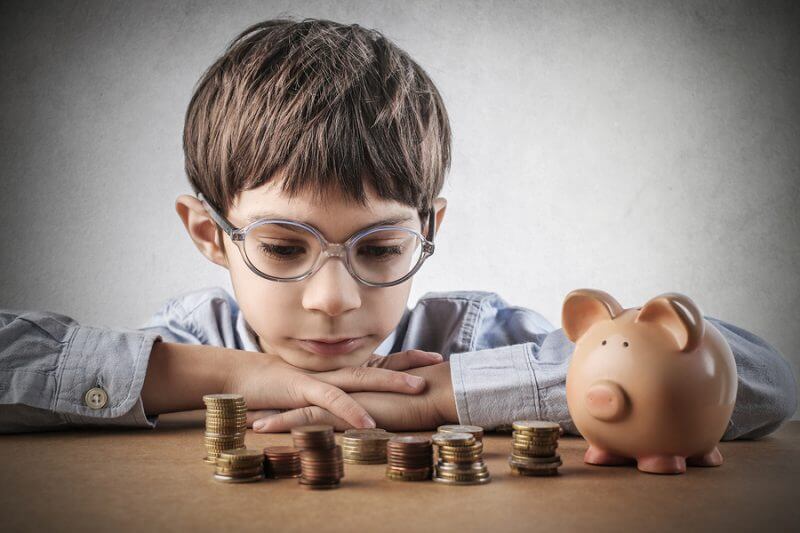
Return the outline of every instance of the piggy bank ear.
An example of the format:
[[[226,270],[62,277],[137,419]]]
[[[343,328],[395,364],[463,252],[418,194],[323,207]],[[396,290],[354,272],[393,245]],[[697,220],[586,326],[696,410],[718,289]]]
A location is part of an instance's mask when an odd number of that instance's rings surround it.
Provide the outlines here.
[[[641,308],[634,322],[649,322],[657,324],[666,329],[676,341],[679,351],[684,352],[692,351],[696,347],[704,332],[704,323],[701,311],[691,299],[684,295],[677,293],[665,293],[650,300]]]
[[[579,289],[571,291],[566,297],[562,309],[562,326],[566,336],[575,343],[596,321],[612,319],[619,315],[623,310],[621,306],[612,296],[605,292],[592,289]]]

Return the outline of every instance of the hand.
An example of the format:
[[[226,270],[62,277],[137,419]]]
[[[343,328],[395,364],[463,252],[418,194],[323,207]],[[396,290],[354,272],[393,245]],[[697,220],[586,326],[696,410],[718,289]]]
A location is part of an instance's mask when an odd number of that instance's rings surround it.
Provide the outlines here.
[[[407,373],[426,378],[427,388],[423,394],[411,396],[388,392],[362,392],[351,394],[352,399],[365,407],[373,417],[379,428],[397,431],[430,430],[442,424],[458,422],[450,374],[449,362],[413,369]],[[293,427],[310,424],[329,424],[339,431],[355,426],[349,421],[318,404],[280,413],[271,413],[267,416],[253,421],[253,429],[258,432],[280,432],[289,431]]]
[[[314,373],[294,367],[275,355],[204,345],[197,345],[158,341],[153,344],[141,392],[141,396],[146,415],[156,416],[163,413],[203,408],[203,394],[226,392],[242,394],[251,409],[292,409],[314,405],[320,406],[356,427],[374,427],[375,423],[364,408],[344,391],[388,391],[411,395],[421,393],[425,387],[424,378],[393,370],[440,362],[441,356],[415,350],[392,355],[385,363],[388,368],[355,367],[326,372]]]
[[[342,390],[355,391],[383,391],[416,394],[422,392],[425,381],[425,377],[413,376],[408,373],[404,374],[399,371],[441,363],[443,359],[441,354],[412,349],[406,351],[393,353],[386,356],[373,355],[360,367],[349,367],[327,372],[313,372],[300,369],[296,369],[329,384],[339,386]],[[264,410],[249,410],[247,414],[247,421],[248,427],[252,427],[253,421],[282,412],[277,409],[266,409]],[[361,382],[361,388],[354,388],[353,384]],[[376,370],[366,370],[365,367],[374,367]],[[402,378],[412,389],[408,390]],[[385,373],[377,369],[386,369]]]
[[[444,360],[440,353],[412,349],[406,351],[393,353],[386,356],[373,355],[365,362],[363,366],[377,367],[400,371],[440,363]]]
[[[274,413],[274,409],[320,406],[356,427],[375,427],[375,422],[363,407],[344,391],[384,391],[406,394],[418,394],[425,389],[425,378],[396,371],[416,366],[434,364],[441,361],[441,355],[417,350],[410,350],[384,357],[378,356],[383,361],[369,360],[375,364],[379,362],[386,368],[350,367],[324,372],[312,372],[292,366],[275,355],[251,352],[249,357],[243,358],[234,366],[225,382],[224,391],[243,394],[249,407],[271,409],[270,413]],[[263,416],[258,411],[248,414],[248,422]],[[264,383],[267,376],[273,385]]]

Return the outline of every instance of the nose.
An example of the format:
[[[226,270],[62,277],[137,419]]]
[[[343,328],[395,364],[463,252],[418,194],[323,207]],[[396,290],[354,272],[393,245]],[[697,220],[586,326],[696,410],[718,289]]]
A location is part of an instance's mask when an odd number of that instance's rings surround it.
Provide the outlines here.
[[[359,292],[361,286],[350,274],[342,260],[330,257],[317,272],[307,279],[307,283],[303,296],[303,307],[309,310],[319,310],[331,316],[337,316],[347,311],[360,307],[361,303]]]
[[[625,417],[628,409],[628,403],[627,396],[622,388],[618,384],[608,380],[602,380],[594,383],[588,390],[585,399],[587,409],[590,415],[599,420],[608,422],[612,422],[620,420]]]

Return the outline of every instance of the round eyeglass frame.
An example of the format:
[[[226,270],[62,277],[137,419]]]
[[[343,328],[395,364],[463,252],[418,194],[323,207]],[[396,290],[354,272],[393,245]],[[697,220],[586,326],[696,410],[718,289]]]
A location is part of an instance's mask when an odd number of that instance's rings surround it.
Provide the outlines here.
[[[338,258],[342,260],[351,276],[362,284],[373,287],[389,287],[402,283],[414,275],[419,269],[427,258],[434,254],[435,248],[433,241],[434,234],[435,212],[431,208],[428,213],[427,237],[412,229],[398,226],[377,226],[364,229],[354,234],[343,243],[330,243],[321,232],[312,226],[302,222],[284,219],[266,219],[256,220],[241,228],[234,227],[201,193],[197,193],[197,197],[214,221],[230,238],[239,250],[240,254],[250,270],[257,275],[268,280],[279,282],[288,282],[301,281],[313,275],[331,258]],[[254,266],[247,255],[244,243],[247,233],[252,229],[266,223],[279,223],[300,227],[312,233],[320,242],[321,250],[316,260],[307,272],[298,276],[284,278],[268,275]],[[375,232],[388,229],[396,231],[400,230],[415,234],[422,243],[422,252],[416,263],[409,272],[397,280],[391,282],[379,283],[371,282],[360,277],[354,270],[348,253],[352,248],[352,244],[361,238]]]

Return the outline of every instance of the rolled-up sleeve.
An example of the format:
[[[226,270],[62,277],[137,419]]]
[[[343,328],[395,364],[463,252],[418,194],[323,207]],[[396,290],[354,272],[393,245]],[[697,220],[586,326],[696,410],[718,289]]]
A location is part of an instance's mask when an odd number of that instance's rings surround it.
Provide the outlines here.
[[[70,317],[51,312],[0,310],[0,422],[0,431],[7,433],[55,429],[67,427],[100,425],[109,426],[153,427],[155,419],[146,417],[141,400],[141,392],[153,343],[162,339],[156,332],[82,326]],[[94,389],[94,397],[86,395]]]
[[[579,434],[570,417],[566,399],[566,377],[570,360],[575,346],[560,329],[544,333],[528,325],[534,322],[513,316],[526,313],[522,308],[514,308],[514,313],[504,315],[490,306],[488,314],[480,312],[486,305],[476,307],[477,316],[473,317],[474,329],[471,334],[471,345],[479,349],[450,354],[451,375],[457,411],[460,423],[475,424],[490,429],[509,424],[516,419],[533,418],[557,421],[568,433]],[[711,317],[704,317],[718,329],[730,345],[737,366],[738,384],[735,407],[723,439],[756,438],[769,434],[794,415],[797,408],[797,384],[788,361],[776,350],[761,338],[745,330]],[[492,339],[512,339],[519,344],[494,347]],[[495,306],[503,301],[493,300]]]
[[[748,331],[718,319],[704,317],[716,327],[727,341],[732,351],[736,363],[738,384],[736,403],[727,429],[722,440],[759,438],[773,432],[796,413],[798,399],[797,384],[791,366],[781,353],[763,339]]]

